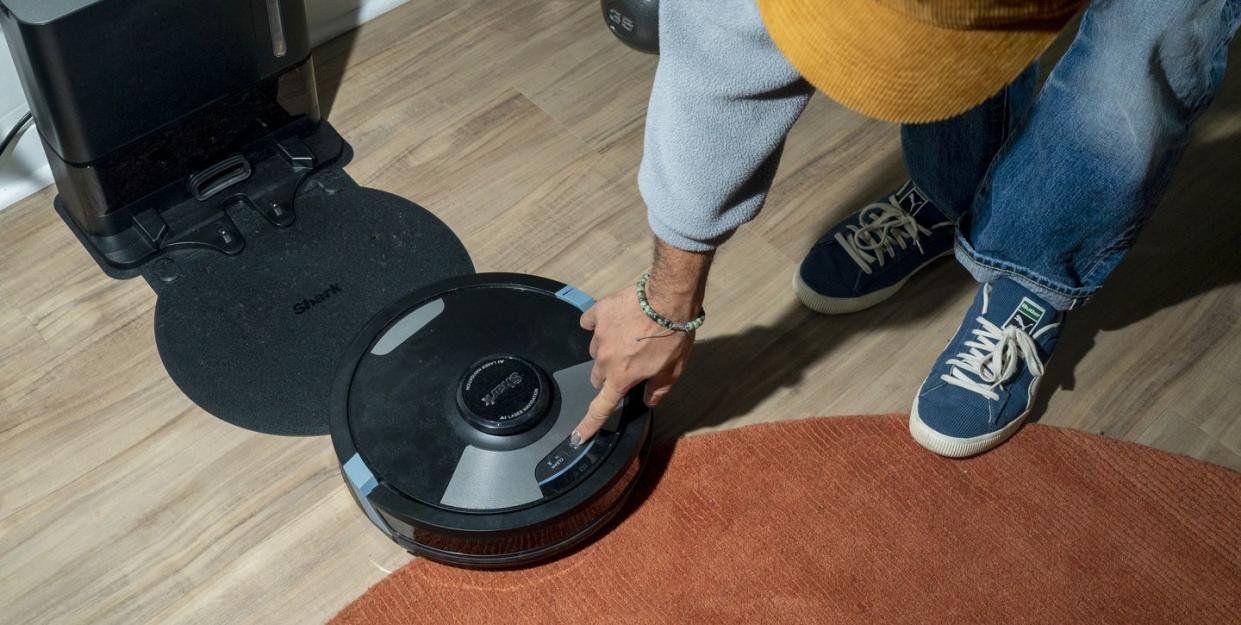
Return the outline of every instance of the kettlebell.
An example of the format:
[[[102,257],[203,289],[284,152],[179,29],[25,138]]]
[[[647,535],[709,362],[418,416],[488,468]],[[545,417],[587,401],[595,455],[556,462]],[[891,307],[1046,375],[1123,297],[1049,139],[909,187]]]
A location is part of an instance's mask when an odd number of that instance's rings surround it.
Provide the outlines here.
[[[602,12],[607,25],[614,35],[629,47],[645,53],[658,54],[659,50],[658,18],[659,10],[659,0],[601,0]]]

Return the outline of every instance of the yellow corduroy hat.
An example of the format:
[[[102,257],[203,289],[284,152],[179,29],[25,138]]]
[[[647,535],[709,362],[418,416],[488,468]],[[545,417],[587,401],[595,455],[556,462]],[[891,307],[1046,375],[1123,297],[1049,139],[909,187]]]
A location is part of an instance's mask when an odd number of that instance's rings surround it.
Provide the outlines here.
[[[836,101],[863,114],[889,121],[911,123],[936,121],[957,115],[983,102],[1015,78],[1052,43],[1058,33],[1087,1],[1083,0],[757,0],[768,33],[786,58],[810,83]]]

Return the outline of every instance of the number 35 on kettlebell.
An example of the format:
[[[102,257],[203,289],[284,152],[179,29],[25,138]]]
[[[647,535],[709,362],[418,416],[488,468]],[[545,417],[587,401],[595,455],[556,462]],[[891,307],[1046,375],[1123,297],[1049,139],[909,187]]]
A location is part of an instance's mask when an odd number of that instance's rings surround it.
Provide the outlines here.
[[[601,5],[604,18],[608,27],[617,38],[630,47],[645,53],[658,54],[659,50],[658,20],[659,0],[602,0]]]

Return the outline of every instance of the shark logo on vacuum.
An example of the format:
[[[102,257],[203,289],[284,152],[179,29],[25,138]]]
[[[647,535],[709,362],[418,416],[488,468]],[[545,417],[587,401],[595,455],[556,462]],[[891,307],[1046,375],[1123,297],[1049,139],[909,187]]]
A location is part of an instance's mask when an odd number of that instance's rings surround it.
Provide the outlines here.
[[[325,302],[333,296],[342,292],[344,290],[336,283],[331,283],[326,290],[310,298],[303,299],[292,307],[295,314],[300,315]]]
[[[509,390],[518,386],[523,380],[522,376],[517,372],[513,372],[498,384],[489,392],[482,399],[484,405],[489,406],[493,406],[498,401],[499,397]]]

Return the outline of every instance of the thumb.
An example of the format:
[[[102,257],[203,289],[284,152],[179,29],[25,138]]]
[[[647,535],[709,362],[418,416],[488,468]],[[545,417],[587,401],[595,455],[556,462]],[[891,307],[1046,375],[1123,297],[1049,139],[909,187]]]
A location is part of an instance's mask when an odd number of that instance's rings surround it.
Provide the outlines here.
[[[581,315],[579,323],[582,328],[589,331],[593,331],[597,323],[597,316],[596,309],[598,305],[597,303],[589,308]]]

